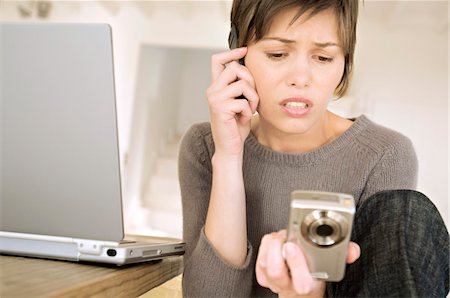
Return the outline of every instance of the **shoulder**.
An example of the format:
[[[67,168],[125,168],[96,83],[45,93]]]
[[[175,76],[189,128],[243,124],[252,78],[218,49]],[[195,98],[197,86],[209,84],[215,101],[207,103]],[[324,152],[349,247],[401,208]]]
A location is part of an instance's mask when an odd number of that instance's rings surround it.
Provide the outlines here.
[[[364,191],[360,199],[362,200],[379,191],[390,189],[415,189],[417,185],[418,166],[418,162],[414,147],[410,139],[404,135],[398,132],[375,123],[365,117],[356,119],[365,124],[355,139],[361,148],[366,148],[368,154],[364,155],[364,162],[368,162],[370,166],[370,171],[366,183]]]
[[[357,137],[357,142],[372,152],[366,155],[365,159],[373,165],[372,172],[372,176],[383,176],[385,181],[389,180],[404,181],[397,185],[392,184],[391,188],[398,188],[401,186],[410,188],[415,186],[417,178],[418,164],[417,156],[413,145],[410,139],[404,135],[398,132],[375,123],[363,116],[363,118],[358,119],[365,123],[365,127],[360,132]]]
[[[414,147],[410,139],[406,136],[392,129],[385,127],[374,122],[364,116],[360,116],[355,122],[359,127],[359,132],[355,136],[355,141],[359,143],[362,146],[374,152],[374,153],[383,155],[389,152],[401,152],[405,153],[408,152],[413,155],[415,155]]]
[[[183,139],[198,138],[208,138],[210,135],[212,138],[211,126],[209,122],[203,122],[201,123],[196,123],[190,126],[183,135]]]
[[[180,154],[183,154],[184,152],[188,152],[191,154],[202,154],[207,152],[212,155],[214,149],[214,145],[212,135],[211,126],[209,122],[203,122],[194,124],[186,130],[186,131],[183,135],[180,145]]]

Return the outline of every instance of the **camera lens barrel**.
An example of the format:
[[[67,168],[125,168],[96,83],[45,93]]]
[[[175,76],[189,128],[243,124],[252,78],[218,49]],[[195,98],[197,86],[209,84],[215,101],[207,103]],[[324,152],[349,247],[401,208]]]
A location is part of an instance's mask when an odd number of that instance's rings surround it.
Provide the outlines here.
[[[305,217],[301,225],[301,231],[302,235],[305,239],[309,239],[311,243],[322,247],[334,245],[340,242],[344,239],[348,229],[348,224],[346,218],[337,212],[326,210],[314,210]]]

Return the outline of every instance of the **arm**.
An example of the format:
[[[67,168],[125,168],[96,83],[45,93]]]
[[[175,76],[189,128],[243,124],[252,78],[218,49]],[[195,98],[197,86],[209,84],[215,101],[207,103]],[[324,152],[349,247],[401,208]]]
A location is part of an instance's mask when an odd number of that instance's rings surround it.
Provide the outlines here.
[[[201,146],[205,139],[192,131],[188,132],[184,139],[180,152],[180,184],[182,193],[185,241],[191,241],[186,256],[184,284],[185,294],[199,296],[211,296],[248,295],[251,284],[252,269],[248,270],[251,251],[247,240],[246,207],[242,168],[244,142],[250,131],[250,121],[253,113],[256,109],[258,97],[254,88],[253,78],[247,69],[234,61],[245,56],[246,49],[242,48],[212,56],[212,83],[207,92],[208,102],[211,118],[211,131],[215,149],[213,157],[197,157],[188,151],[195,146]],[[238,100],[234,98],[244,94],[248,100]],[[203,181],[204,185],[198,185],[190,180]],[[199,148],[196,155],[201,155],[206,150]],[[197,164],[208,164],[207,171]]]
[[[258,97],[254,88],[253,78],[246,68],[235,61],[245,56],[247,48],[241,48],[226,52],[217,54],[212,57],[212,83],[206,92],[210,113],[212,134],[215,146],[215,150],[212,160],[212,178],[211,195],[205,225],[205,235],[224,260],[234,266],[241,266],[245,261],[247,250],[246,204],[242,168],[244,143],[250,131],[250,124],[251,118],[257,106]],[[246,95],[247,100],[235,100],[241,94]]]
[[[254,271],[250,263],[253,248],[249,247],[245,262],[242,266],[236,267],[225,261],[205,235],[204,227],[208,210],[211,191],[212,171],[210,145],[204,140],[212,137],[210,132],[206,137],[203,128],[197,125],[190,128],[183,137],[179,153],[179,177],[183,208],[183,236],[186,243],[186,250],[184,258],[183,289],[183,297],[213,297],[236,296],[243,297],[249,295]]]

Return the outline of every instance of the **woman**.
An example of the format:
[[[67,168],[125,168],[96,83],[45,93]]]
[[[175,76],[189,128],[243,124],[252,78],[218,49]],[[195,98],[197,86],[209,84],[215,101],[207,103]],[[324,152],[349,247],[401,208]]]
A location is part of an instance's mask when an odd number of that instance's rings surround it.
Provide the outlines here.
[[[395,189],[414,189],[416,185],[417,161],[411,142],[401,134],[375,124],[363,115],[350,121],[328,111],[327,106],[332,99],[343,95],[348,88],[353,62],[358,4],[355,0],[325,0],[315,1],[282,0],[264,1],[234,0],[231,17],[231,41],[236,40],[238,48],[212,56],[212,82],[207,91],[211,122],[193,125],[186,133],[181,144],[179,159],[179,173],[183,204],[184,239],[187,243],[183,284],[184,296],[220,297],[267,296],[278,294],[285,297],[295,297],[304,295],[325,296],[325,282],[311,278],[301,247],[293,244],[286,245],[286,261],[282,256],[289,210],[290,192],[299,189],[348,193],[353,195],[359,209],[369,197],[380,191]],[[354,263],[360,257],[360,247],[352,242],[348,249],[347,263]],[[329,285],[329,295],[339,295],[340,288]]]

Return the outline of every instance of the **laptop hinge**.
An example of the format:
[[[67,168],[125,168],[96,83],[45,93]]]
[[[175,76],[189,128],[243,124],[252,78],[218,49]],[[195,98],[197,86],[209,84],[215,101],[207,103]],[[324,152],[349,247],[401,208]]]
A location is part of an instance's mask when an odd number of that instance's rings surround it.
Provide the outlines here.
[[[115,242],[104,242],[96,240],[81,239],[77,239],[73,238],[73,243],[76,243],[78,248],[78,252],[81,254],[98,255],[100,255],[104,246],[118,246],[119,243]]]

